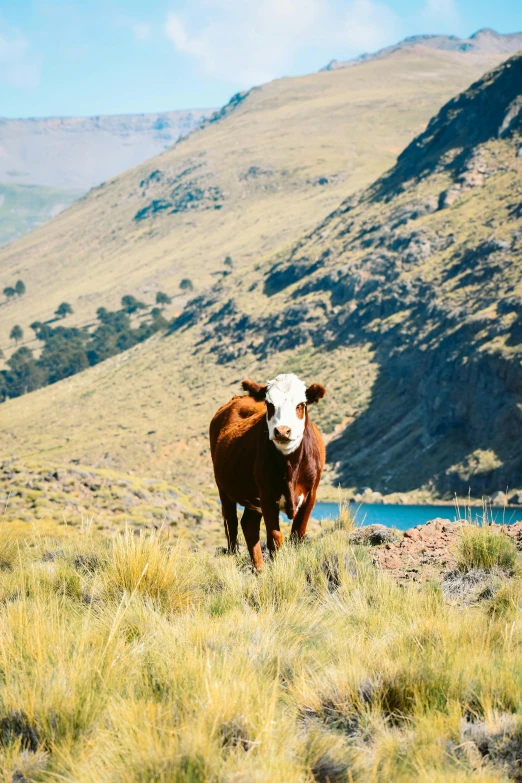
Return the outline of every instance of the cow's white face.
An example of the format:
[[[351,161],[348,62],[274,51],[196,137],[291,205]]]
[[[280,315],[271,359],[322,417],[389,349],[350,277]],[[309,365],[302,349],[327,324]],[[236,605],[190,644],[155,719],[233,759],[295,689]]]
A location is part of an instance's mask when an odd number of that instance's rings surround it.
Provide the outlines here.
[[[266,393],[267,417],[269,436],[279,451],[286,455],[291,453],[299,447],[303,438],[306,419],[306,405],[307,401],[305,384],[294,374],[281,374],[267,383]]]

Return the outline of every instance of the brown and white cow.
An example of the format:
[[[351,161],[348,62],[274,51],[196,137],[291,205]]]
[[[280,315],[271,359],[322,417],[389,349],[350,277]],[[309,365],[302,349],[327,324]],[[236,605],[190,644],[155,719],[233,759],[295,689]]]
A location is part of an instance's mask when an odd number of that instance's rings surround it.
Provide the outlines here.
[[[308,416],[308,406],[319,401],[327,393],[323,385],[313,384],[307,388],[303,382],[293,374],[281,374],[263,386],[250,380],[242,381],[242,387],[249,395],[234,397],[217,411],[210,424],[210,441],[215,477],[220,496],[229,552],[237,551],[238,520],[237,504],[244,506],[241,524],[254,569],[261,570],[263,565],[260,541],[260,523],[263,516],[266,526],[268,548],[271,554],[283,544],[278,515],[281,510],[293,521],[291,534],[297,541],[305,535],[308,521],[315,502],[316,493],[325,461],[325,451],[321,434]]]

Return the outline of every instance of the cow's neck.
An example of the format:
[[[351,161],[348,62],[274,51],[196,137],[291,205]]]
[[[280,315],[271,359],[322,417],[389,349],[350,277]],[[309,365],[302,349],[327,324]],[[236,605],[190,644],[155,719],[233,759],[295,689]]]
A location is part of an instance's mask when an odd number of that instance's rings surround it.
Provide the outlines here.
[[[280,472],[278,471],[283,483],[283,493],[285,500],[286,508],[286,512],[290,518],[292,518],[301,502],[296,496],[296,486],[300,477],[300,467],[306,455],[309,444],[311,424],[307,416],[303,437],[298,447],[288,455],[284,455],[274,446],[277,456],[278,465],[280,466]]]

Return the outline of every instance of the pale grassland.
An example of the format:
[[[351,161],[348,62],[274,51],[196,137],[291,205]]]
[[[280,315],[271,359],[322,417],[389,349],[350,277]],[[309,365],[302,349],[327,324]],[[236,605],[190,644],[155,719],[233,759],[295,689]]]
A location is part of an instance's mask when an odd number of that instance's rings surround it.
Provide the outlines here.
[[[154,533],[144,539],[127,533],[110,540],[84,533],[61,538],[48,536],[10,537],[5,523],[0,540],[0,777],[6,783],[26,781],[201,783],[208,781],[291,783],[359,781],[507,781],[509,754],[495,755],[493,742],[487,764],[468,734],[476,726],[496,737],[504,726],[503,748],[515,746],[522,730],[522,610],[514,591],[479,608],[447,606],[437,586],[402,587],[370,565],[365,551],[351,548],[344,530],[334,529],[301,548],[285,547],[259,578],[251,573],[244,558],[217,557]]]
[[[239,382],[247,376],[263,382],[281,372],[295,372],[308,382],[319,381],[327,386],[327,397],[310,413],[326,435],[343,423],[348,411],[363,409],[369,398],[376,370],[372,352],[359,347],[342,347],[330,352],[307,348],[279,353],[264,361],[247,356],[224,365],[217,365],[214,357],[197,347],[197,332],[191,330],[164,338],[155,338],[73,377],[0,406],[0,459],[8,459],[14,455],[40,466],[67,464],[70,459],[78,459],[81,465],[125,471],[131,468],[140,475],[172,482],[193,496],[195,491],[215,495],[208,441],[208,425],[217,408],[236,394],[243,393]]]

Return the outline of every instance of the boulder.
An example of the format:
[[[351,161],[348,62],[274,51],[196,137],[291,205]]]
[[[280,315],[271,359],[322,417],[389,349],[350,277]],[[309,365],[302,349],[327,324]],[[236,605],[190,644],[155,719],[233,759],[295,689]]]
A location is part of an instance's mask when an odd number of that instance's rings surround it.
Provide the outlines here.
[[[362,527],[350,533],[350,539],[352,543],[361,544],[367,544],[372,546],[376,546],[387,543],[392,543],[396,542],[400,539],[400,535],[393,529],[381,524],[374,524]]]
[[[491,495],[490,500],[491,504],[497,506],[504,506],[508,504],[508,499],[506,493],[502,491],[497,491]]]
[[[522,490],[518,490],[514,492],[509,499],[509,503],[512,505],[521,505],[522,507]]]

